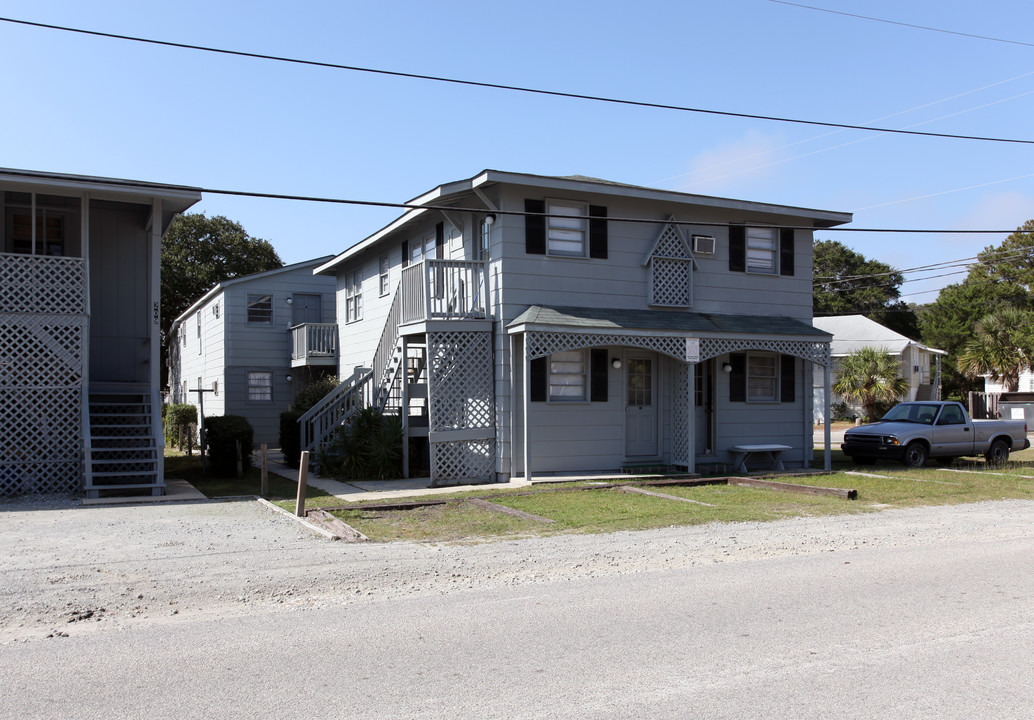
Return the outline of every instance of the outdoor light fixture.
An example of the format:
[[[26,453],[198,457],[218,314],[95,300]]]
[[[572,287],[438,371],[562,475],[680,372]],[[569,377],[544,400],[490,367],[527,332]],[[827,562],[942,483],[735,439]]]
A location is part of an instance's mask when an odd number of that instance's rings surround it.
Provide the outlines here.
[[[616,371],[622,367],[622,362],[620,358],[615,357],[611,361],[611,365]]]
[[[293,303],[293,299],[292,297],[288,297],[286,301],[289,305]]]
[[[485,224],[491,226],[496,220],[496,216],[493,212],[492,214],[488,214],[485,218]]]
[[[731,373],[732,369],[732,364],[727,362],[722,364],[722,371],[725,373]]]
[[[289,383],[292,379],[292,375],[291,374],[288,374],[286,375],[286,379]]]

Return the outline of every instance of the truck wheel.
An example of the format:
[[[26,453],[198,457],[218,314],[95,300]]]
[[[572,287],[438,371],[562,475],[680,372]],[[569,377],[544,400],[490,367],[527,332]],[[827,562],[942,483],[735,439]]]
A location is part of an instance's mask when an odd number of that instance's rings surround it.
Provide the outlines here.
[[[913,442],[907,446],[904,454],[903,461],[906,466],[914,468],[920,468],[924,466],[927,460],[928,454],[926,446],[919,442]]]
[[[866,466],[875,465],[877,462],[877,458],[873,457],[859,456],[852,456],[852,460],[855,465],[862,466]]]
[[[988,449],[984,456],[987,463],[997,465],[1003,464],[1008,460],[1010,451],[1007,443],[1001,439],[996,439]]]

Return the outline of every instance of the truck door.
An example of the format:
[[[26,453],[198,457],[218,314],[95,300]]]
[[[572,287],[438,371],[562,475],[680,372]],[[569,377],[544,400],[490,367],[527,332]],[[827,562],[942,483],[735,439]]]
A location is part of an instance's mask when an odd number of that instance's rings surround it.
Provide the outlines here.
[[[971,426],[960,406],[955,404],[948,404],[943,407],[932,430],[932,444],[931,456],[956,456],[972,454],[975,440]]]

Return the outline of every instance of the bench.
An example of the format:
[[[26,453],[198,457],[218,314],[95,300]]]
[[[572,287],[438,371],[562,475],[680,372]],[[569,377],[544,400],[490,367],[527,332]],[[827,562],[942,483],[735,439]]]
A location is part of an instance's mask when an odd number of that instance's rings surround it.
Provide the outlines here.
[[[746,462],[747,458],[752,455],[765,456],[772,465],[772,469],[780,471],[785,470],[781,460],[782,451],[792,450],[790,446],[775,444],[758,444],[756,445],[737,445],[729,448],[735,472],[748,473]]]

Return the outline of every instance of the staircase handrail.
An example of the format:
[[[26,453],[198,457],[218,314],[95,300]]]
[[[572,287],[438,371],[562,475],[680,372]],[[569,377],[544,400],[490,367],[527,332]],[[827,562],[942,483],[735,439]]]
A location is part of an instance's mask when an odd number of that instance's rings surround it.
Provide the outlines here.
[[[338,426],[342,424],[357,405],[362,406],[364,398],[360,395],[368,388],[374,372],[364,369],[342,383],[298,419],[302,451],[313,451],[327,441]]]
[[[402,301],[401,282],[396,285],[393,298],[371,366],[379,386],[383,381],[388,372],[391,359],[394,355],[398,339],[400,335],[399,328],[401,321]]]

